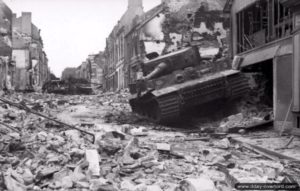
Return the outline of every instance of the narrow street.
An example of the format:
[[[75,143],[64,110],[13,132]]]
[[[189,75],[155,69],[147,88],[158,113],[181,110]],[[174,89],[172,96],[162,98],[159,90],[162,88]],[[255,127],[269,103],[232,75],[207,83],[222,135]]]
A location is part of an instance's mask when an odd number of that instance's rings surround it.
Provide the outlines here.
[[[300,0],[96,0],[0,0],[0,191],[300,191]]]
[[[156,191],[165,190],[169,191],[192,190],[233,190],[236,183],[277,183],[299,181],[300,140],[296,137],[287,148],[283,149],[289,140],[289,136],[280,136],[271,129],[265,128],[258,130],[240,131],[234,134],[217,132],[217,128],[212,131],[203,130],[203,127],[191,128],[170,127],[157,125],[131,112],[128,102],[128,93],[124,91],[117,93],[108,93],[84,96],[80,95],[68,96],[36,93],[26,94],[15,94],[2,96],[6,99],[31,109],[24,111],[8,104],[1,103],[0,142],[0,164],[1,169],[0,190],[51,190],[139,190]],[[28,111],[35,111],[80,129],[82,132],[33,114]],[[276,154],[262,151],[254,146],[261,147],[278,152]],[[83,132],[88,132],[95,136],[95,142],[92,135]]]

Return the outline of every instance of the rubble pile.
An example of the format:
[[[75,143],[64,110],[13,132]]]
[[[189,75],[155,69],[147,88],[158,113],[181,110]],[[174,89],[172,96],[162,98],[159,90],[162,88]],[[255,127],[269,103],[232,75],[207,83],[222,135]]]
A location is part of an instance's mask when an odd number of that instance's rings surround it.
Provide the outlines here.
[[[226,118],[221,121],[219,127],[220,125],[219,131],[225,132],[229,132],[233,133],[237,129],[242,130],[240,129],[245,129],[261,124],[272,121],[274,119],[273,108],[270,107],[264,104],[260,103],[260,100],[255,97],[249,97],[249,98],[239,102],[237,108],[239,112],[239,113],[232,115]]]
[[[111,110],[106,112],[106,115],[104,116],[105,122],[110,123],[127,124],[125,123],[134,124],[138,123],[141,124],[145,124],[145,120],[149,125],[149,121],[143,117],[142,117],[137,114],[131,112],[131,109],[129,103],[128,105],[128,100],[130,95],[128,91],[126,90],[122,90],[118,93],[108,93],[98,96],[99,100],[105,100],[101,102],[102,105],[111,108]]]
[[[251,72],[249,73],[245,73],[248,79],[250,87],[250,90],[246,98],[245,97],[236,104],[236,110],[237,110],[236,114],[230,116],[224,119],[220,123],[220,130],[224,132],[233,132],[237,129],[247,129],[247,127],[252,127],[260,124],[269,122],[274,119],[273,106],[273,97],[269,79],[264,75],[260,72]]]
[[[217,138],[205,137],[198,133],[181,133],[173,131],[164,132],[157,130],[150,124],[144,126],[140,125],[140,121],[124,120],[124,118],[129,118],[129,106],[127,106],[127,92],[121,92],[117,94],[106,94],[91,96],[61,96],[50,94],[15,94],[8,96],[10,100],[30,108],[47,114],[55,118],[63,111],[72,110],[73,106],[83,105],[87,107],[96,106],[103,109],[110,109],[110,117],[104,116],[106,123],[96,123],[96,115],[94,123],[73,117],[73,125],[95,135],[94,141],[87,135],[77,130],[68,128],[6,104],[0,103],[0,190],[16,191],[31,190],[75,190],[116,191],[120,190],[129,191],[175,191],[192,190],[203,191],[232,190],[235,182],[280,182],[285,178],[282,174],[285,166],[279,162],[273,162],[234,143],[225,135]]]

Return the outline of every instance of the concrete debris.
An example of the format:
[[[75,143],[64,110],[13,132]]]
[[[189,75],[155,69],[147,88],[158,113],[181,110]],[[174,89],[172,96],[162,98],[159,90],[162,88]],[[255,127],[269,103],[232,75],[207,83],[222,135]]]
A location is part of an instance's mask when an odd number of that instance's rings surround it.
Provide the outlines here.
[[[151,186],[147,186],[147,187],[146,191],[164,191],[160,188],[161,187],[157,185],[153,185]]]
[[[147,130],[145,127],[140,127],[138,128],[134,128],[130,130],[130,134],[134,136],[147,136],[148,135]]]
[[[99,177],[100,175],[99,157],[97,150],[86,150],[85,153],[86,160],[89,164],[88,170],[91,175],[91,176],[95,176]]]
[[[193,179],[192,178],[181,181],[179,187],[176,188],[176,191],[216,191],[216,188],[214,182],[208,178],[204,177],[199,178]]]
[[[81,144],[83,141],[81,137],[81,135],[79,131],[75,130],[68,130],[64,132],[67,138],[71,139],[72,141],[78,144]]]
[[[131,113],[127,103],[128,93],[121,92],[117,94],[105,94],[89,96],[70,96],[32,93],[28,94],[12,94],[9,99],[27,106],[41,105],[39,110],[54,118],[96,135],[93,144],[82,131],[70,129],[43,118],[7,105],[0,103],[1,122],[7,126],[0,125],[0,190],[16,191],[35,190],[95,190],[116,191],[120,190],[137,191],[169,191],[192,190],[203,191],[232,190],[233,185],[228,183],[228,179],[238,182],[281,182],[286,176],[286,164],[268,159],[263,160],[261,155],[256,154],[235,143],[225,133],[206,133],[198,129],[192,133],[181,132],[168,127],[155,125]],[[239,121],[244,119],[244,115],[230,116],[230,121]]]
[[[230,175],[235,178],[235,181],[241,183],[266,183],[267,181],[267,177],[261,177],[260,175],[243,170],[237,169],[233,169],[231,170],[230,171]]]
[[[19,182],[15,179],[13,177],[11,174],[12,173],[7,172],[6,176],[5,174],[4,177],[4,183],[6,187],[7,190],[10,191],[24,191],[26,190],[26,186],[23,184]]]
[[[171,145],[166,143],[157,143],[156,146],[158,151],[170,151],[171,149]]]
[[[225,138],[219,141],[217,141],[213,143],[215,147],[217,147],[223,149],[229,149],[231,144],[229,140],[227,139],[229,138]]]
[[[102,136],[98,136],[95,143],[97,146],[98,151],[100,154],[104,154],[104,153],[109,156],[112,155],[113,155],[119,151],[122,147],[122,142],[118,135],[122,135],[121,134],[110,132]],[[121,137],[123,138],[123,134]]]
[[[135,183],[129,180],[125,180],[121,182],[120,187],[122,190],[135,190],[136,188],[136,187]]]
[[[23,170],[22,175],[23,180],[25,185],[29,185],[33,183],[34,181],[34,176],[31,171],[31,170],[27,168]]]
[[[274,118],[273,114],[272,109],[265,105],[253,100],[257,98],[250,96],[248,99],[240,102],[238,111],[242,111],[240,113],[232,115],[226,118],[222,121],[220,123],[220,127],[218,131],[226,132],[231,133],[237,133],[244,134],[247,130],[252,128],[256,126],[270,121]]]

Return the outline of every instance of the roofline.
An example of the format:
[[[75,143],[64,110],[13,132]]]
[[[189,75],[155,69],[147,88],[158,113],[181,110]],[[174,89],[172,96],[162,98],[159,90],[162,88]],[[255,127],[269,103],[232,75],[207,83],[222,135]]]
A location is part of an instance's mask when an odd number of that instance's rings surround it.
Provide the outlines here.
[[[161,6],[160,9],[152,14],[152,16],[151,16],[140,23],[137,24],[128,31],[125,35],[125,37],[129,35],[134,29],[139,29],[149,22],[152,19],[159,14],[164,11],[165,7],[163,6],[166,4],[162,3],[158,5],[151,9],[145,13],[144,13],[145,15],[149,12],[155,9],[160,6]]]
[[[159,10],[155,12],[154,13],[154,14],[139,24],[138,23],[137,29],[141,28],[142,27],[155,17],[159,14],[164,11],[165,8],[163,3],[161,4],[156,7],[153,8],[153,9],[158,7],[159,6],[161,6]]]

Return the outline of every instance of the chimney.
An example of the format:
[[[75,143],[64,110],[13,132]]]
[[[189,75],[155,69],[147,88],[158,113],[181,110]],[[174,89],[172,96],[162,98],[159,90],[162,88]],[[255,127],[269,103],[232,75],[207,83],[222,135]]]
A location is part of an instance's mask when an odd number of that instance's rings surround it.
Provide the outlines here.
[[[12,27],[15,27],[15,25],[17,18],[17,14],[15,13],[13,13],[12,18]]]
[[[21,30],[23,34],[24,33],[30,36],[32,35],[32,26],[31,28],[32,23],[31,12],[22,12],[22,17],[21,28],[22,26]]]
[[[171,0],[161,0],[161,4],[162,3],[167,5],[171,3]]]
[[[16,19],[17,18],[17,14],[15,13],[13,13],[12,18],[12,19]]]
[[[136,8],[143,7],[143,0],[128,0],[128,9]]]

